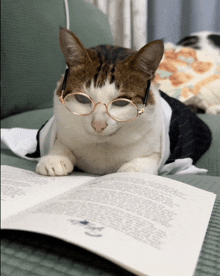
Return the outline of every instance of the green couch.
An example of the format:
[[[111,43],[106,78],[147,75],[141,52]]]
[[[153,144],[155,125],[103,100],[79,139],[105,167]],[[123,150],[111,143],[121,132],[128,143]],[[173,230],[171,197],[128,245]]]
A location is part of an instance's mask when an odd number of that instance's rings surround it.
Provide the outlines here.
[[[16,1],[3,0],[1,5],[2,11],[2,50],[1,54],[2,76],[1,80],[2,87],[1,128],[21,127],[33,129],[37,129],[53,115],[52,100],[56,82],[65,69],[65,62],[60,50],[58,41],[59,27],[66,27],[66,22],[64,2],[60,0],[46,1],[42,0]],[[1,269],[2,275],[57,275],[132,275],[113,264],[95,255],[77,247],[54,238],[27,232],[2,230],[2,264]],[[219,275],[220,267],[220,141],[220,116],[202,114],[198,116],[208,124],[212,132],[212,145],[196,164],[199,167],[208,169],[208,174],[204,176],[200,175],[190,175],[168,176],[169,177],[218,194],[195,273],[196,276]],[[106,16],[92,5],[82,0],[69,0],[70,18],[70,27],[80,38],[87,48],[100,44],[114,44]],[[37,163],[19,158],[7,149],[2,149],[1,154],[2,165],[9,165],[34,171]]]

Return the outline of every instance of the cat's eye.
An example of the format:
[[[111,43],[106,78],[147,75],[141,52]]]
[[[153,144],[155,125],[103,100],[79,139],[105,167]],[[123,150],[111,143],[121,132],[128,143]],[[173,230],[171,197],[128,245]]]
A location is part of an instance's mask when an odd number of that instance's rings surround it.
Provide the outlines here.
[[[137,105],[132,102],[131,100],[124,98],[119,98],[112,101],[107,104],[106,104],[102,102],[95,103],[93,99],[89,96],[88,95],[81,92],[77,92],[75,93],[71,93],[66,95],[65,99],[60,98],[61,101],[66,107],[70,112],[76,115],[85,116],[92,114],[98,105],[104,105],[107,113],[111,118],[117,121],[125,122],[133,120],[139,115],[143,113],[144,109],[139,110]]]
[[[114,100],[108,104],[108,113],[111,117],[117,121],[128,121],[132,120],[138,116],[138,108],[131,100],[125,99],[116,99]]]
[[[79,93],[75,93],[69,94],[65,97],[64,102],[65,105],[68,110],[76,115],[80,115],[85,116],[90,114],[93,112],[95,105],[93,101],[88,95],[84,94],[85,93],[77,92]]]
[[[102,102],[95,103],[93,99],[87,95],[81,92],[67,94],[64,98],[63,96],[65,91],[68,73],[69,73],[68,67],[66,70],[62,87],[61,95],[59,99],[71,113],[81,116],[87,116],[93,113],[98,105],[104,105],[107,113],[111,118],[117,121],[124,122],[132,121],[144,112],[148,97],[150,89],[151,82],[149,79],[148,83],[143,101],[143,105],[141,109],[135,104],[131,100],[125,99],[116,99],[107,104]]]
[[[86,96],[81,94],[75,94],[75,97],[78,102],[84,104],[91,104],[91,100]]]
[[[127,100],[123,100],[117,99],[113,101],[112,104],[114,106],[119,107],[123,107],[129,105],[130,102]]]

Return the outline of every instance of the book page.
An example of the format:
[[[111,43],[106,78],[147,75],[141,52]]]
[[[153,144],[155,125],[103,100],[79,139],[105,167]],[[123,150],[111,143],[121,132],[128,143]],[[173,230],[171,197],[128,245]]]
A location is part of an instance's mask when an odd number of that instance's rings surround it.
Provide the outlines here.
[[[74,182],[72,176],[58,177],[53,177],[43,176],[39,175],[34,172],[21,169],[9,166],[2,165],[1,168],[1,203],[2,201],[1,215],[2,219],[3,219],[11,215],[17,214],[17,213],[51,198],[78,186],[93,178],[83,173],[75,173],[74,178]]]
[[[215,200],[215,195],[183,183],[157,176],[139,173],[119,173],[96,178],[77,189],[68,192],[34,208],[16,217],[3,221],[3,227],[20,229],[40,232],[58,237],[87,249],[106,258],[139,275],[160,276],[192,276],[194,272]]]

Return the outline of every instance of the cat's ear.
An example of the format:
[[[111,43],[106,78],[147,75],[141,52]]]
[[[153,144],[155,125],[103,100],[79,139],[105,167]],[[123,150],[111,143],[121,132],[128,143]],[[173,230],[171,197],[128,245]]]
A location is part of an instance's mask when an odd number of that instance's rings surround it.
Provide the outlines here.
[[[150,74],[153,77],[154,74],[159,65],[160,62],[163,56],[164,50],[164,45],[162,41],[160,40],[156,40],[147,44],[140,49],[132,58],[129,62],[132,67],[136,70],[141,71],[144,73]]]
[[[59,37],[59,41],[62,52],[63,53],[65,58],[66,58],[66,62],[68,66],[76,66],[80,64],[84,64],[89,61],[91,61],[86,49],[80,40],[72,31],[65,28],[61,28],[60,30]]]

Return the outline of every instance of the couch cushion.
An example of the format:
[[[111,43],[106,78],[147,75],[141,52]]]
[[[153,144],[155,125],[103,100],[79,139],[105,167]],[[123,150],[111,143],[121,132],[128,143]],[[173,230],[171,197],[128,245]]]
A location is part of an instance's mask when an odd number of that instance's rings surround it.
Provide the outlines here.
[[[10,116],[2,120],[1,121],[1,127],[4,128],[11,128],[16,127],[34,129],[39,129],[48,119],[52,117],[53,113],[53,108],[48,108],[50,109],[36,110],[30,111]],[[28,170],[35,171],[36,166],[36,162],[23,159],[17,156],[9,150],[7,149],[3,149],[2,147],[1,152],[1,164],[3,165],[7,165],[16,167]]]
[[[220,116],[218,115],[203,114],[199,114],[198,117],[204,121],[209,127],[212,133],[212,140],[210,148],[203,154],[201,158],[197,161],[196,166],[200,168],[207,168],[208,170],[208,175],[219,176],[220,176]]]
[[[59,46],[59,26],[66,27],[66,18],[64,1],[58,0],[49,1],[39,0],[38,1],[32,0],[27,1],[25,0],[3,0],[1,3],[2,14],[1,53],[1,69],[2,97],[1,118],[14,114],[34,109],[52,107],[53,92],[56,86],[56,83],[65,69],[65,61]],[[101,44],[114,44],[107,18],[104,14],[93,5],[82,0],[68,0],[69,5],[70,23],[70,29],[77,34],[87,48]]]
[[[33,129],[38,129],[49,119],[53,116],[53,108],[49,108],[47,109],[37,110],[33,110],[14,115],[13,115],[1,120],[1,128],[11,128],[15,127]]]

